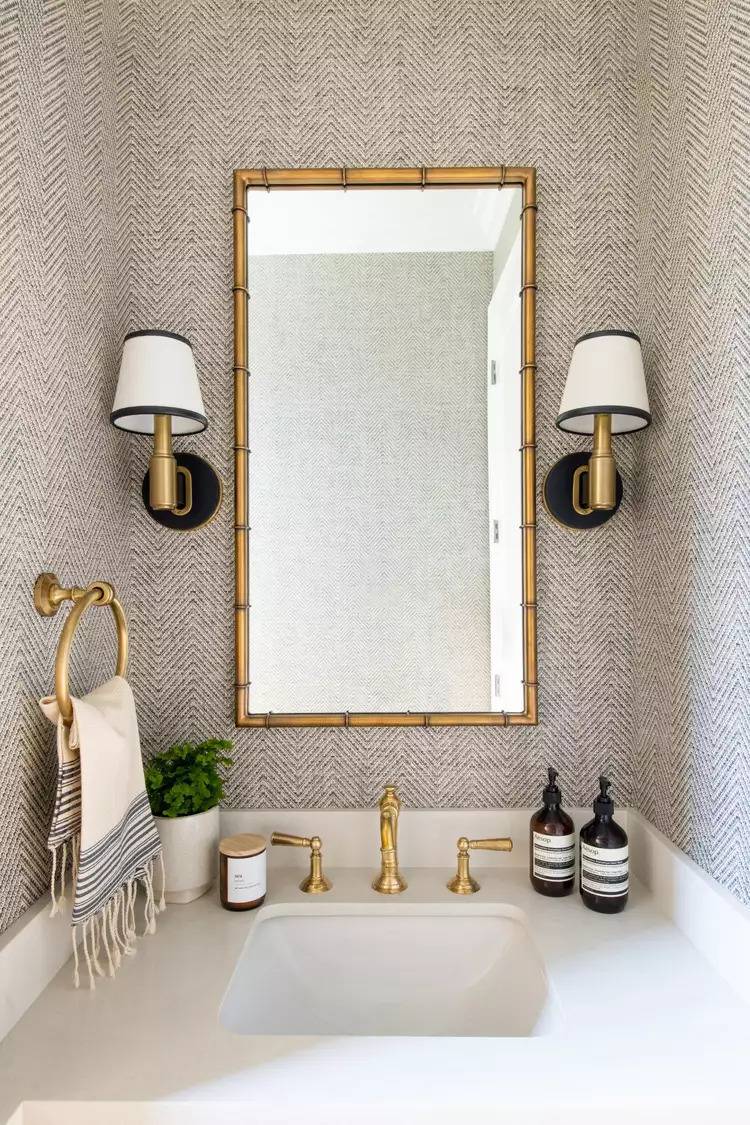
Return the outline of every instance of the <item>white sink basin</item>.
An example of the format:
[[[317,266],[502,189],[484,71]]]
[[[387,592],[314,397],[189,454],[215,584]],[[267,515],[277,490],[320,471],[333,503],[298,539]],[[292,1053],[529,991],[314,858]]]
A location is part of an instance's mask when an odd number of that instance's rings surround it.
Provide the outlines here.
[[[554,1016],[544,966],[518,911],[500,906],[453,908],[388,904],[374,906],[338,906],[271,907],[263,909],[242,953],[222,1005],[220,1019],[225,1028],[246,1035],[528,1036],[549,1032]]]

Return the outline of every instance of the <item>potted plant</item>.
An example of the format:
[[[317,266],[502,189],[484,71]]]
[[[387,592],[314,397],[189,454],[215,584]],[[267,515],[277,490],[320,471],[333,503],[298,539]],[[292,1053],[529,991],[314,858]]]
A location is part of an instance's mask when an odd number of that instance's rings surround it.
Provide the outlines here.
[[[167,902],[186,903],[198,898],[210,888],[215,879],[218,861],[219,823],[219,803],[224,795],[224,785],[220,770],[233,763],[226,753],[232,749],[232,742],[218,739],[210,739],[197,744],[188,742],[175,744],[157,755],[145,766],[146,789],[162,844],[165,872],[165,897]]]

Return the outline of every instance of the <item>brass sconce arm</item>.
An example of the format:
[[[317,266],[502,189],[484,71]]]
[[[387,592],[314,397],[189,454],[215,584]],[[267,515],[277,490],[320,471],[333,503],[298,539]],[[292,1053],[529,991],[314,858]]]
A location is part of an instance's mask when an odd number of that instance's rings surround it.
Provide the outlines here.
[[[617,472],[612,447],[612,419],[610,414],[597,413],[594,418],[593,449],[589,461],[575,469],[572,480],[572,507],[579,516],[588,516],[595,511],[613,511],[617,502]],[[586,478],[588,498],[584,499],[583,484]]]
[[[177,505],[176,483],[177,479],[177,463],[172,451],[171,417],[166,414],[159,414],[154,416],[154,443],[149,465],[149,503],[153,510],[173,510]]]
[[[324,893],[331,889],[332,883],[324,876],[322,868],[322,841],[317,835],[310,838],[285,833],[273,832],[271,836],[271,844],[275,846],[307,847],[311,848],[310,857],[310,873],[300,884],[300,890],[306,893],[313,894]]]
[[[457,840],[458,853],[457,858],[457,873],[447,884],[448,889],[453,893],[466,895],[476,893],[480,888],[480,884],[471,876],[469,868],[469,853],[471,849],[476,849],[506,852],[512,851],[513,841],[509,838],[491,838],[471,840],[463,836]]]
[[[186,516],[192,511],[192,473],[186,466],[178,464],[172,450],[172,435],[171,416],[162,414],[154,417],[154,445],[149,464],[148,483],[150,508],[156,511],[169,511],[175,516]],[[179,477],[183,479],[184,493],[183,505],[178,506],[177,495],[177,482]]]
[[[612,448],[612,421],[611,414],[597,413],[594,419],[593,449],[588,468],[589,490],[589,505],[592,510],[610,510],[614,508],[616,500],[616,468]]]

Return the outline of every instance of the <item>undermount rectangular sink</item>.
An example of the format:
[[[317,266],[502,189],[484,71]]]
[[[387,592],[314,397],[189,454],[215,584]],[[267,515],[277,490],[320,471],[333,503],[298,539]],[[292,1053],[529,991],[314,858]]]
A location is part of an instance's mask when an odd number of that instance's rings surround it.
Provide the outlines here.
[[[228,1030],[248,1035],[469,1036],[530,1036],[549,1032],[554,1018],[545,969],[519,912],[500,906],[491,910],[457,909],[442,913],[439,908],[395,906],[332,906],[274,907],[263,909],[242,953],[222,1005],[220,1019]]]

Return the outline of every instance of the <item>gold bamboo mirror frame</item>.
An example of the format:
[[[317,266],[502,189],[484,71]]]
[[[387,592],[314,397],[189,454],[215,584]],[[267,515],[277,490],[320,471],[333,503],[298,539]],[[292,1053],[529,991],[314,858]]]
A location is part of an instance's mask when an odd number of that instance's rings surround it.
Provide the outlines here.
[[[235,722],[238,727],[383,726],[536,725],[537,720],[536,447],[535,425],[536,209],[535,169],[528,167],[501,167],[312,169],[238,169],[233,176],[233,247],[235,520]],[[444,189],[452,187],[521,188],[521,337],[519,453],[521,460],[521,498],[523,711],[432,712],[254,713],[251,709],[251,607],[249,603],[250,523],[248,476],[249,460],[248,381],[251,375],[248,307],[251,295],[248,288],[248,191],[272,191],[316,188],[331,191],[382,188]]]

